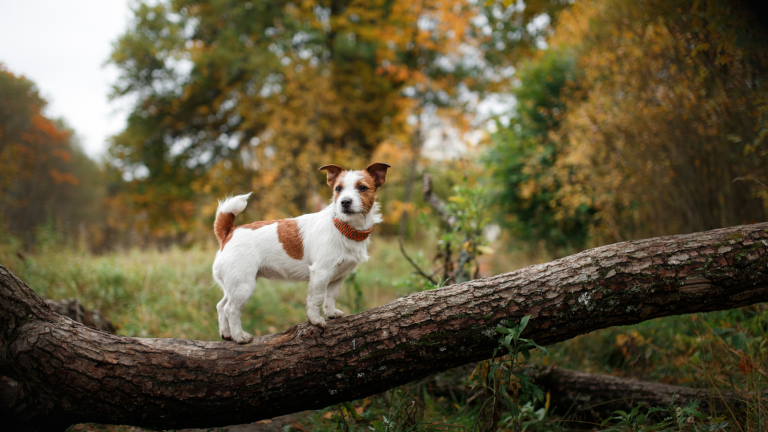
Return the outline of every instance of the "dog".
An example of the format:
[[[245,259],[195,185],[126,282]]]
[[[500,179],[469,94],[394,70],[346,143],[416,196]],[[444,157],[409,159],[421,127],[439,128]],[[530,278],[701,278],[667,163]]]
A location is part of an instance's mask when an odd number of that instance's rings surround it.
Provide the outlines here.
[[[217,305],[220,337],[242,344],[251,342],[253,337],[241,328],[241,310],[253,293],[259,277],[291,281],[309,281],[305,315],[311,324],[324,328],[328,325],[320,313],[321,304],[328,319],[340,318],[345,314],[335,306],[343,279],[360,263],[368,260],[367,246],[370,242],[368,237],[375,224],[381,222],[380,207],[376,200],[376,190],[385,183],[387,171],[391,166],[385,163],[374,163],[361,170],[346,170],[337,165],[325,165],[317,169],[326,171],[328,185],[333,189],[333,196],[329,205],[319,212],[288,219],[255,222],[234,227],[234,218],[245,209],[250,193],[227,198],[219,202],[214,223],[214,232],[220,246],[213,264],[213,277],[223,291],[223,298]]]

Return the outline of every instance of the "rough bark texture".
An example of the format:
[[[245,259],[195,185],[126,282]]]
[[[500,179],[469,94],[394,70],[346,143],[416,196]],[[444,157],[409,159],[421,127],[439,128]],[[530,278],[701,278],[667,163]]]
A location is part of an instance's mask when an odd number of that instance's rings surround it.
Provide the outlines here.
[[[55,312],[87,326],[113,334],[116,333],[113,324],[107,319],[103,315],[100,311],[85,309],[79,301],[75,298],[67,300],[45,300],[45,303]],[[14,415],[13,408],[15,408],[25,396],[23,386],[18,382],[12,378],[0,375],[0,418],[7,418]]]
[[[726,403],[733,412],[739,412],[746,407],[744,400],[748,400],[750,396],[729,392],[712,395],[708,389],[700,389],[632,379],[614,377],[609,375],[586,373],[558,367],[542,367],[530,372],[535,378],[537,385],[545,391],[549,391],[552,398],[550,403],[558,413],[587,422],[599,422],[616,410],[630,410],[639,404],[651,407],[657,406],[666,407],[670,404],[684,405],[697,399],[703,412],[723,412],[727,410]],[[768,390],[764,391],[763,397],[768,399]]]
[[[67,300],[45,300],[46,304],[54,311],[73,320],[90,327],[113,334],[117,333],[112,323],[102,315],[101,311],[85,309],[77,298]]]
[[[532,315],[524,336],[546,345],[609,326],[632,324],[660,316],[728,309],[768,300],[768,222],[700,233],[621,243],[597,248],[545,264],[532,266],[510,273],[407,296],[386,305],[332,321],[324,331],[305,322],[280,334],[258,337],[249,345],[219,342],[121,337],[93,329],[55,313],[28,287],[0,265],[0,374],[13,378],[23,385],[23,395],[12,408],[12,430],[62,430],[70,424],[84,422],[123,424],[170,429],[246,423],[368,396],[451,367],[489,357],[497,343],[495,328],[500,322]]]

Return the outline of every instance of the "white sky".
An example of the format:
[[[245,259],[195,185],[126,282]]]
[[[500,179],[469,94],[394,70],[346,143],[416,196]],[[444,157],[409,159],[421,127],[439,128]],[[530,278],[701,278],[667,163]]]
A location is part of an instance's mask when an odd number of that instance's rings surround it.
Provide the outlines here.
[[[119,110],[120,102],[110,103],[107,97],[117,76],[117,68],[102,66],[110,56],[112,43],[125,31],[131,15],[127,0],[0,0],[0,62],[12,73],[25,76],[35,82],[41,94],[49,103],[46,114],[51,117],[64,119],[67,124],[74,129],[88,156],[97,157],[106,150],[106,139],[124,129],[127,110]]]

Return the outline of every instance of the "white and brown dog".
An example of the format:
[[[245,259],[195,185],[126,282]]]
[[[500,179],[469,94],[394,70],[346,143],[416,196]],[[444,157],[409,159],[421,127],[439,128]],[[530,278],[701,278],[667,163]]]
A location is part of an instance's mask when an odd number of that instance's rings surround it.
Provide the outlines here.
[[[345,314],[335,306],[342,281],[361,262],[367,261],[368,236],[374,225],[382,221],[376,199],[376,190],[385,183],[388,163],[373,163],[363,170],[350,172],[336,165],[326,165],[318,169],[327,171],[327,183],[333,190],[332,203],[319,212],[288,219],[255,222],[234,227],[234,217],[245,209],[250,193],[225,199],[219,203],[213,229],[221,247],[213,263],[213,276],[224,292],[224,297],[217,305],[220,334],[223,339],[245,344],[254,338],[241,328],[241,310],[253,293],[258,277],[291,281],[309,281],[306,308],[308,322],[326,328],[326,322],[319,312],[322,304],[327,318],[338,318]]]

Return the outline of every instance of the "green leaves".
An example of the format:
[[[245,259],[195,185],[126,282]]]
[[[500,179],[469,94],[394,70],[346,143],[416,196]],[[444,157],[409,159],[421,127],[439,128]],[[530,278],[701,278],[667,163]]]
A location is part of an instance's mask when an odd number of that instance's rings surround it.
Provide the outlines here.
[[[478,364],[470,379],[475,386],[479,386],[484,388],[488,397],[481,408],[477,422],[483,422],[483,430],[495,430],[502,408],[509,413],[508,420],[516,423],[519,427],[523,414],[523,406],[519,396],[524,395],[531,399],[540,400],[544,397],[543,392],[534,384],[533,379],[521,370],[523,366],[519,360],[519,355],[523,356],[526,362],[530,359],[532,350],[539,349],[546,355],[548,351],[534,342],[521,336],[531,317],[527,314],[517,323],[509,321],[497,327],[495,331],[502,335],[499,339],[499,346],[494,351],[492,359]],[[496,356],[501,353],[501,357]]]
[[[520,336],[527,325],[531,315],[525,315],[519,323],[507,322],[505,326],[498,326],[495,331],[504,335],[499,341],[500,345],[494,352],[494,358],[496,353],[506,349],[507,355],[512,356],[518,353],[523,355],[526,361],[530,359],[530,351],[536,349],[540,350],[545,355],[549,354],[546,348],[539,345],[529,339],[521,338]]]
[[[580,72],[577,68],[575,54],[568,50],[553,49],[532,61],[525,62],[516,72],[521,84],[512,91],[518,103],[505,126],[500,118],[497,124],[500,130],[492,135],[492,145],[484,157],[484,162],[491,171],[494,187],[492,191],[493,201],[501,211],[498,217],[501,223],[510,230],[515,237],[536,246],[541,242],[550,250],[559,251],[584,247],[594,211],[590,206],[568,209],[574,197],[569,195],[568,181],[563,180],[560,165],[564,150],[561,142],[552,138],[560,131],[560,125],[567,113],[567,103],[577,92]]]
[[[622,410],[614,411],[612,416],[606,419],[600,424],[601,428],[614,422],[615,424],[610,427],[599,432],[648,432],[662,430],[667,427],[674,426],[674,430],[694,430],[696,431],[701,430],[695,427],[695,419],[702,419],[706,416],[698,410],[698,401],[693,401],[686,406],[682,408],[670,403],[669,408],[654,407],[650,408],[645,412],[641,414],[641,405],[636,406],[628,413]],[[664,418],[658,422],[648,424],[654,416],[651,414],[665,412],[671,416]],[[720,430],[719,425],[715,425],[715,429],[708,427],[703,430]]]

